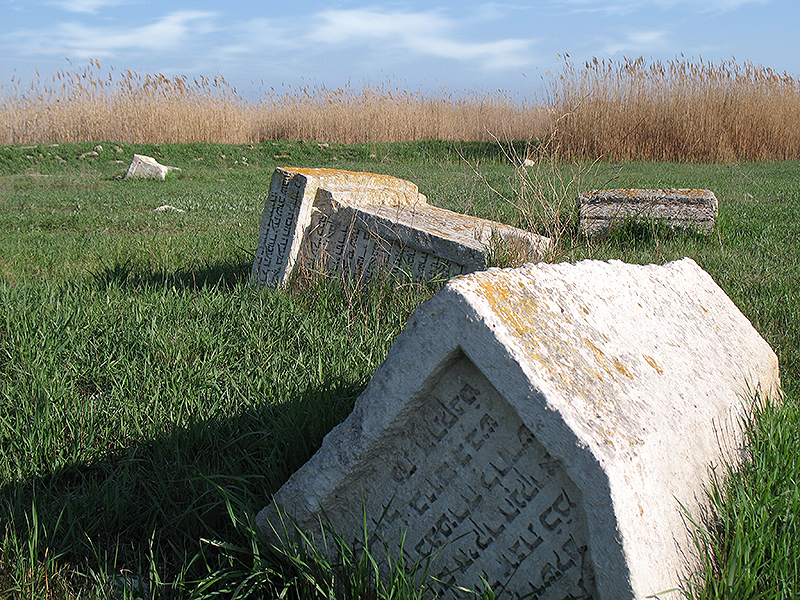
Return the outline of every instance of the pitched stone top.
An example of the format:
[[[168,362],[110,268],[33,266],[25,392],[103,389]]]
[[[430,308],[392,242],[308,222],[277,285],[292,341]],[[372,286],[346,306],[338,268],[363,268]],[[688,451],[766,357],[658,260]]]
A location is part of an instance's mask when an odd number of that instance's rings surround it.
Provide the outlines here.
[[[693,260],[685,259],[661,266],[589,261],[572,264],[532,264],[516,269],[491,269],[454,279],[417,310],[358,400],[351,415],[325,438],[319,451],[277,492],[273,503],[258,514],[258,528],[280,544],[278,507],[313,536],[324,514],[344,537],[359,535],[364,509],[371,527],[398,550],[401,531],[406,559],[437,552],[431,573],[446,583],[478,588],[483,574],[494,588],[547,600],[589,595],[599,600],[642,599],[677,587],[693,565],[693,550],[681,504],[696,517],[710,465],[718,465],[723,456],[735,459],[742,441],[737,419],[748,407],[755,390],[776,395],[780,385],[776,355],[726,295]]]
[[[515,360],[536,376],[534,382],[573,429],[603,462],[638,455],[647,438],[655,433],[654,426],[672,428],[688,417],[676,414],[691,407],[692,419],[717,419],[748,387],[767,382],[766,391],[778,391],[778,363],[773,352],[719,287],[690,258],[664,265],[630,265],[618,261],[549,265],[513,270],[492,270],[453,281],[448,287],[468,299],[507,348],[513,348]],[[690,403],[672,398],[669,403],[652,402],[655,397],[672,394],[682,388],[696,397]],[[729,397],[721,397],[714,374],[726,372]],[[740,354],[743,348],[751,349],[759,359],[752,364]],[[659,389],[669,381],[672,390]]]
[[[502,223],[458,213],[423,203],[400,205],[375,204],[354,205],[331,198],[332,211],[341,212],[340,220],[353,223],[360,229],[366,230],[375,238],[388,241],[400,240],[402,244],[419,252],[428,253],[468,268],[468,272],[485,268],[487,249],[492,243],[502,239],[505,243],[518,245],[520,250],[533,259],[541,256],[549,245],[549,239]]]

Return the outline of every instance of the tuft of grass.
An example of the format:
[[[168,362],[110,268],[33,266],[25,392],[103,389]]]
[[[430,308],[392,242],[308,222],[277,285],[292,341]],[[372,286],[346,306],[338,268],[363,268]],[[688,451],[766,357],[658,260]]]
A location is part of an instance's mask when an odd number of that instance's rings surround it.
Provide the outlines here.
[[[796,597],[800,588],[800,550],[796,542],[800,537],[800,463],[795,459],[800,445],[800,408],[797,394],[792,393],[779,402],[756,399],[754,410],[743,419],[742,426],[746,434],[746,455],[740,459],[733,457],[716,471],[712,471],[707,494],[709,502],[707,510],[694,521],[694,541],[703,569],[685,582],[684,592],[688,600],[714,600],[738,598],[760,598],[774,600]]]

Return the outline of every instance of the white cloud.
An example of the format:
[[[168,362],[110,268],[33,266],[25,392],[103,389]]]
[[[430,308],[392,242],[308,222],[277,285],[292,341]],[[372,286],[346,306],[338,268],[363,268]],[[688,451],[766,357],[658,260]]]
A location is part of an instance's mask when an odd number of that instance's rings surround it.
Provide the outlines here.
[[[213,20],[217,13],[198,11],[179,11],[170,14],[151,24],[138,27],[91,27],[77,22],[61,23],[52,30],[35,30],[19,31],[11,35],[16,39],[25,40],[25,48],[28,54],[50,54],[55,53],[77,58],[103,58],[115,56],[121,51],[127,50],[155,52],[168,50],[184,45],[190,38],[209,33],[214,30]]]
[[[80,13],[93,14],[100,9],[106,7],[117,6],[125,3],[124,0],[57,0],[50,3],[67,11]]]
[[[505,39],[494,41],[462,41],[454,37],[460,23],[433,11],[421,12],[382,12],[377,9],[352,9],[348,10],[327,10],[316,15],[319,22],[308,34],[308,39],[315,43],[333,45],[376,43],[389,47],[400,48],[417,54],[466,61],[474,61],[489,69],[502,69],[517,68],[529,65],[533,62],[532,49],[535,39]]]
[[[265,50],[289,50],[296,51],[302,48],[302,43],[298,36],[302,34],[297,29],[282,21],[264,18],[255,18],[248,21],[232,25],[226,28],[227,40],[215,53],[221,58],[230,59],[247,55],[258,54]]]
[[[572,7],[579,12],[600,12],[610,14],[626,14],[656,6],[666,9],[676,8],[681,5],[689,5],[694,12],[725,12],[735,10],[749,4],[764,5],[773,0],[708,0],[701,2],[694,0],[619,0],[611,3],[605,0],[554,0],[558,4]]]
[[[624,53],[645,54],[666,49],[667,43],[667,33],[664,29],[657,31],[639,31],[628,33],[625,40],[609,43],[602,48],[601,56],[611,56]]]

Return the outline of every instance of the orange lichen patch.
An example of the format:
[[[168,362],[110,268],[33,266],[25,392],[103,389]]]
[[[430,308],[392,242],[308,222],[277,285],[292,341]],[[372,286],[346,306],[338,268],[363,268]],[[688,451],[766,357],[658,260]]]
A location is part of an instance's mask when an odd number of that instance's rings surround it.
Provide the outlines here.
[[[620,374],[630,379],[634,378],[626,366],[615,357],[609,357],[591,340],[574,330],[571,319],[567,319],[567,313],[555,310],[545,302],[537,301],[523,283],[512,290],[509,285],[507,272],[484,273],[476,282],[480,293],[492,310],[512,333],[519,337],[529,357],[561,380],[566,389],[574,389],[604,385],[603,371],[610,376],[611,380],[617,381]],[[573,369],[569,372],[560,364],[565,356],[571,356]],[[579,348],[585,348],[585,360],[576,360],[581,354],[574,351]],[[558,322],[566,323],[566,327],[553,327]]]
[[[612,358],[613,363],[615,367],[620,373],[629,378],[633,380],[633,377],[626,367],[616,358]]]
[[[663,370],[659,366],[653,358],[647,355],[644,354],[642,355],[645,360],[659,375],[663,375]]]

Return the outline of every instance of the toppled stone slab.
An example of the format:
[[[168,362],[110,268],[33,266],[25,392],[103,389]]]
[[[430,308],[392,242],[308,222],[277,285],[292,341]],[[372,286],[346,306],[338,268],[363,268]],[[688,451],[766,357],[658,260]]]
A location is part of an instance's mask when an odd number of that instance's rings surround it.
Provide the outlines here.
[[[294,268],[298,265],[307,270],[366,279],[379,269],[402,269],[418,280],[439,276],[445,277],[484,268],[492,251],[503,245],[528,251],[531,259],[547,245],[547,239],[499,223],[458,214],[431,206],[413,183],[392,176],[327,169],[277,168],[273,176],[261,223],[259,243],[252,269],[252,279],[256,284],[274,287],[286,284]]]
[[[581,231],[589,238],[606,235],[614,227],[629,221],[649,220],[660,221],[672,228],[691,229],[701,233],[708,234],[713,230],[718,212],[718,202],[713,192],[706,190],[683,189],[650,190],[636,189],[618,189],[587,192],[579,195],[578,202]]]
[[[325,438],[319,451],[284,485],[257,518],[258,529],[276,545],[283,544],[281,514],[321,544],[320,524],[324,518],[348,542],[363,538],[362,517],[395,554],[401,545],[410,565],[419,556],[436,555],[430,568],[448,598],[466,596],[448,583],[479,590],[482,575],[497,593],[551,600],[590,595],[597,600],[639,599],[677,587],[693,553],[681,504],[696,515],[709,465],[718,463],[723,450],[736,452],[742,439],[736,422],[755,389],[773,395],[779,388],[777,356],[725,294],[693,260],[685,259],[661,266],[628,265],[618,261],[528,265],[517,269],[490,269],[453,280],[414,313],[347,419]]]
[[[171,171],[180,171],[180,168],[176,167],[162,165],[153,158],[148,156],[134,154],[133,158],[124,179],[137,178],[150,178],[154,179],[165,180],[167,174]]]
[[[301,249],[301,265],[306,271],[339,275],[353,279],[367,280],[376,272],[399,271],[412,281],[443,279],[485,268],[489,262],[501,254],[520,264],[542,255],[547,247],[547,239],[501,223],[457,213],[422,203],[398,205],[376,204],[356,204],[338,200],[326,191],[318,194],[306,243]]]

